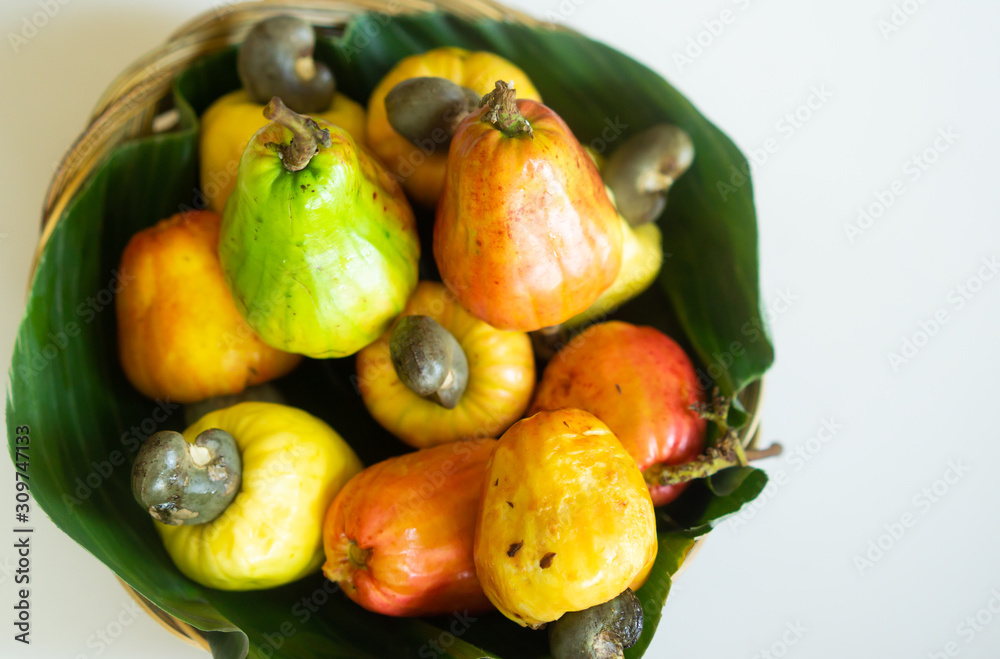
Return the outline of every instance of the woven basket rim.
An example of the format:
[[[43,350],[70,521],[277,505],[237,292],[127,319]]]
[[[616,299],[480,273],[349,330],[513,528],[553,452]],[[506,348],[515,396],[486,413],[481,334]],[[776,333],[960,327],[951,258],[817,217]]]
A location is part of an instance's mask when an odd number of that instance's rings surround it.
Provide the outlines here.
[[[563,26],[541,21],[494,0],[390,0],[388,4],[382,0],[261,0],[226,4],[205,12],[183,24],[162,44],[136,60],[109,85],[93,110],[87,125],[63,157],[48,186],[41,216],[42,231],[33,259],[28,282],[29,293],[42,251],[68,204],[114,148],[127,139],[150,132],[157,104],[171,92],[171,80],[191,61],[239,42],[251,24],[276,13],[292,13],[322,26],[342,26],[354,14],[398,7],[398,13],[446,12],[469,18],[488,18],[511,21],[547,29],[573,31]],[[206,636],[199,630],[162,610],[119,577],[122,587],[152,618],[173,635],[202,650],[211,651]],[[746,448],[755,447],[759,436],[764,384],[762,377],[745,388],[739,398],[752,417],[740,432],[741,440]],[[674,578],[684,572],[705,541],[704,536],[695,541]]]

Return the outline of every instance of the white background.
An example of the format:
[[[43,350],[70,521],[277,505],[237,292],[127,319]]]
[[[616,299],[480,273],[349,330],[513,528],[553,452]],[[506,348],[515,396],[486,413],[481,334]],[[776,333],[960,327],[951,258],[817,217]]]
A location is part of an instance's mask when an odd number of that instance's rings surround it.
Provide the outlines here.
[[[795,0],[707,0],[699,3],[628,0],[520,0],[512,4],[566,23],[627,53],[662,73],[749,154],[775,140],[754,181],[760,226],[763,299],[771,311],[778,358],[768,380],[763,426],[766,441],[781,440],[788,452],[766,464],[776,482],[751,514],[723,524],[675,585],[649,656],[731,658],[746,657],[933,657],[950,643],[957,656],[987,658],[1000,656],[1000,616],[985,609],[1000,590],[996,464],[1000,454],[995,413],[1000,277],[977,279],[982,259],[1000,255],[996,183],[1000,73],[1000,4],[986,0],[906,0],[912,15],[895,31],[883,34],[878,21],[890,21],[895,0],[845,0],[832,4]],[[42,199],[54,164],[79,132],[98,95],[120,70],[196,13],[213,8],[212,0],[172,0],[169,4],[118,0],[64,0],[57,13],[16,53],[7,39],[39,10],[37,0],[4,0],[0,7],[0,79],[3,145],[0,160],[0,362],[8,362],[23,301]],[[95,641],[129,605],[111,572],[37,515],[32,570],[33,642],[29,650],[11,640],[12,578],[0,570],[0,646],[5,657],[201,657],[144,617],[126,626],[108,648]],[[890,207],[851,242],[844,229],[898,180]],[[906,363],[893,368],[888,353],[899,353],[906,336],[922,344]],[[916,332],[941,309],[949,320],[927,341]],[[10,532],[0,530],[0,564],[8,571],[14,559]],[[0,459],[0,499],[13,495],[12,467]],[[933,146],[941,130],[958,135],[945,150]],[[929,148],[926,172],[906,163]],[[825,418],[837,431],[818,439]]]

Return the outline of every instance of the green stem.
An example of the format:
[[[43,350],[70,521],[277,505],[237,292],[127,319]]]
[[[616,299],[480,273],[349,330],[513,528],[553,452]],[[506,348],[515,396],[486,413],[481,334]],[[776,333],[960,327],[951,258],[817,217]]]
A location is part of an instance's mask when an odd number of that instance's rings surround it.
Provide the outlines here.
[[[274,147],[281,156],[284,167],[290,171],[299,171],[305,168],[321,148],[329,148],[332,143],[329,131],[321,128],[312,118],[296,113],[285,106],[281,99],[275,96],[270,101],[264,109],[264,115],[267,119],[279,123],[292,132],[293,138],[289,144],[278,144]]]
[[[709,404],[692,406],[699,416],[716,424],[719,430],[720,438],[715,446],[708,448],[705,453],[686,463],[675,465],[658,464],[648,467],[643,473],[645,481],[652,486],[665,486],[678,484],[709,477],[725,469],[738,466],[747,466],[750,461],[779,455],[783,449],[779,443],[762,450],[745,451],[736,428],[728,426],[728,415],[731,399],[721,396],[717,388],[713,393],[713,400]]]
[[[526,135],[533,139],[533,132],[530,124],[521,113],[516,104],[516,92],[513,86],[501,80],[497,80],[495,89],[484,96],[479,106],[488,108],[481,119],[485,122],[490,123],[508,137],[514,138]]]

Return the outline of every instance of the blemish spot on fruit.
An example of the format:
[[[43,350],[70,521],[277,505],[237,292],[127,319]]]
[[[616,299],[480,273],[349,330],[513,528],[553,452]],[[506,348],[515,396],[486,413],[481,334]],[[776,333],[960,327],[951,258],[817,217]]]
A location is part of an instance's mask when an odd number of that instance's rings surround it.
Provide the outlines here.
[[[509,507],[513,508],[514,506],[514,504],[510,501],[506,501]]]
[[[553,552],[549,552],[544,555],[539,562],[540,568],[545,569],[550,567],[556,554]]]
[[[568,428],[569,428],[569,424],[565,421],[563,421],[563,425],[564,425]]]
[[[623,394],[622,393],[622,390],[620,385],[616,383],[615,386],[619,395]]]
[[[500,479],[496,479],[494,485],[494,486],[498,486],[499,480]]]
[[[507,556],[513,558],[521,548],[523,545],[523,540],[515,543],[511,543],[509,547],[507,552]]]
[[[373,200],[377,199],[378,194],[377,191],[373,191],[373,195],[372,198]]]

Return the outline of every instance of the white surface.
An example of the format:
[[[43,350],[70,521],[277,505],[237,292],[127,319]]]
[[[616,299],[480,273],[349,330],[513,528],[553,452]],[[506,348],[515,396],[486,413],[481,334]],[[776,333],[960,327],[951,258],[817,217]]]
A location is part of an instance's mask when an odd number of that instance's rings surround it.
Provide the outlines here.
[[[994,412],[1000,277],[987,282],[958,309],[957,287],[976,275],[981,259],[1000,254],[996,204],[996,164],[1000,4],[986,0],[847,0],[833,4],[782,0],[714,0],[698,3],[621,0],[519,1],[511,3],[543,16],[552,14],[659,70],[747,152],[774,142],[754,181],[760,224],[763,298],[775,312],[773,331],[779,357],[769,377],[764,419],[765,440],[782,440],[789,452],[767,465],[776,482],[752,516],[722,525],[674,588],[649,657],[942,657],[948,643],[955,656],[987,659],[1000,655],[1000,584],[995,464],[1000,455]],[[0,362],[9,361],[37,231],[39,208],[54,163],[77,135],[98,95],[115,74],[191,16],[216,4],[209,0],[175,0],[168,4],[118,0],[67,0],[16,54],[7,39],[39,10],[38,0],[5,0],[0,6],[0,81],[4,146],[0,174],[4,211],[0,216]],[[32,571],[33,643],[26,653],[5,621],[0,653],[44,657],[201,657],[142,616],[128,624],[128,600],[108,570],[47,523],[37,524]],[[890,209],[851,243],[843,227],[897,179],[903,187]],[[895,370],[887,357],[941,309],[949,319],[909,362]],[[939,130],[950,128],[959,136],[916,181],[907,159],[933,146]],[[900,519],[910,522],[882,556],[861,574],[855,559]],[[679,67],[675,56],[720,16],[729,21],[691,63]],[[797,128],[782,120],[809,100],[815,88],[831,94]],[[917,12],[886,39],[877,23],[891,18],[894,3]],[[0,570],[0,607],[10,616],[15,584]],[[10,532],[0,528],[0,566],[14,560]],[[12,467],[0,459],[0,492],[12,494]],[[956,479],[947,469],[954,460],[971,468]],[[817,439],[826,418],[838,428]],[[99,639],[102,630],[115,637],[109,646]],[[793,452],[810,449],[808,462]]]

